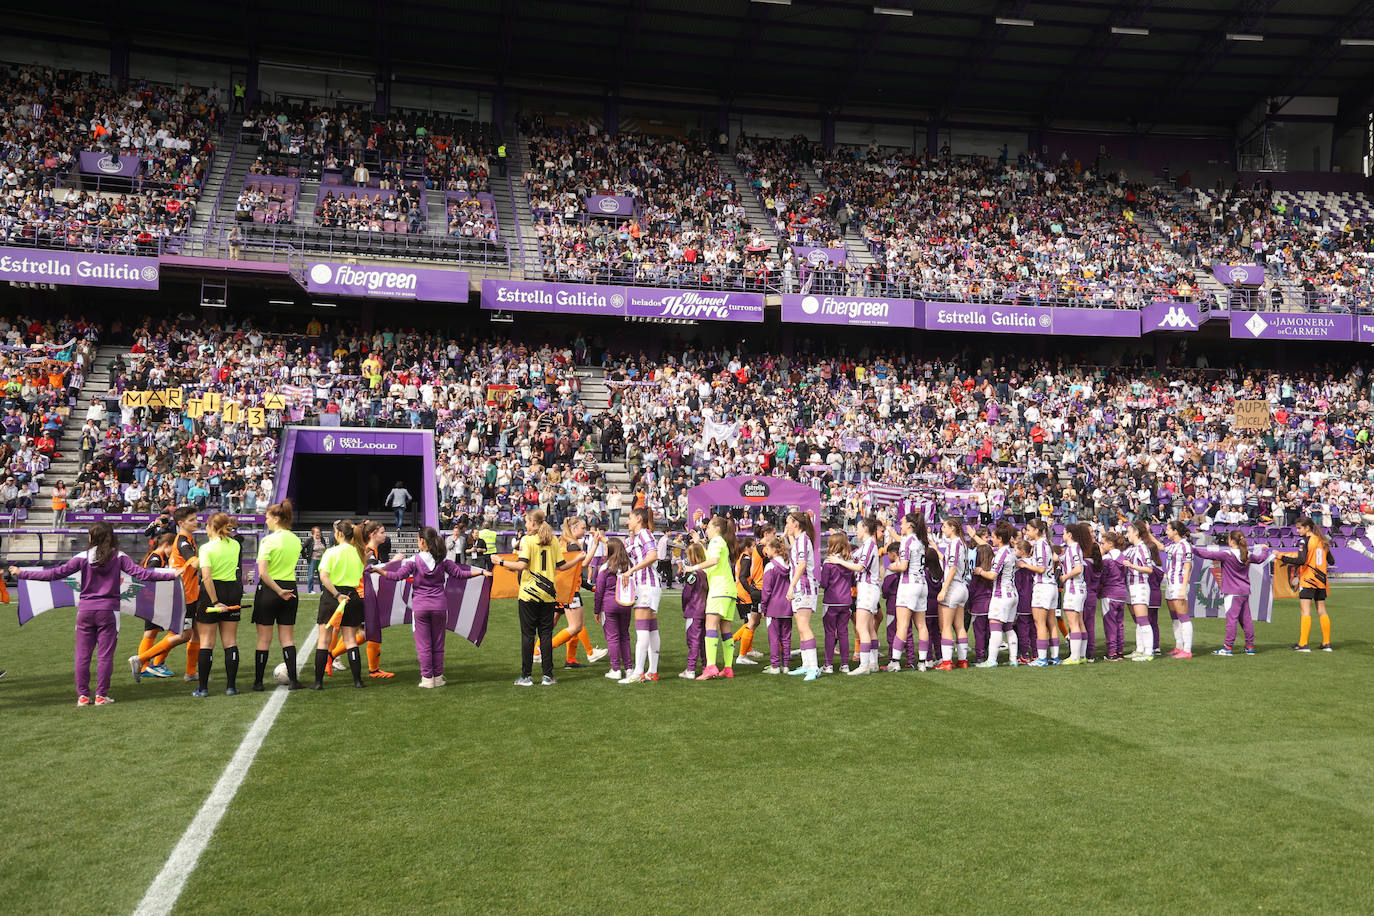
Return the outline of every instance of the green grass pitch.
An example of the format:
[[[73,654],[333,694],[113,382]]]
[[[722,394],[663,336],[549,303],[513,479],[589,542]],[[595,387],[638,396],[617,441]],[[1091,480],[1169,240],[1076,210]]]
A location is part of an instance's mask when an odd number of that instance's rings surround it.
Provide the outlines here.
[[[1350,587],[1333,593],[1336,653],[1294,654],[1297,602],[1280,602],[1274,624],[1260,624],[1258,656],[1030,669],[823,678],[812,685],[743,668],[734,682],[680,682],[685,651],[676,596],[664,599],[662,682],[624,688],[602,678],[607,667],[563,671],[555,688],[517,689],[518,639],[513,602],[498,602],[483,649],[450,637],[447,688],[422,692],[409,630],[388,631],[382,657],[398,678],[357,691],[336,674],[326,691],[291,694],[178,903],[178,913],[682,912],[961,911],[1369,913],[1374,910],[1373,588]],[[142,627],[125,619],[110,708],[77,710],[71,673],[72,611],[53,611],[0,639],[1,681],[0,910],[15,913],[131,913],[258,714],[266,693],[225,698],[218,651],[210,699],[194,701],[182,680],[133,682],[122,659],[135,651]],[[1220,644],[1221,622],[1201,621],[1195,638],[1200,654]],[[243,624],[241,689],[251,680],[252,626]]]

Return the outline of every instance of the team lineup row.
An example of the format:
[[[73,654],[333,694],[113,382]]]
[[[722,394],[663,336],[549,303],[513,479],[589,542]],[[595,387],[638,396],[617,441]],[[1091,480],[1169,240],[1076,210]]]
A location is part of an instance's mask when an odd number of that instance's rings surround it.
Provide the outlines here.
[[[1194,634],[1188,599],[1196,561],[1216,562],[1226,614],[1226,643],[1212,654],[1230,656],[1242,629],[1246,654],[1255,651],[1248,567],[1279,561],[1298,573],[1302,621],[1297,650],[1307,651],[1313,609],[1320,622],[1323,651],[1332,648],[1326,596],[1329,543],[1310,517],[1297,522],[1302,539],[1295,556],[1249,547],[1241,533],[1232,531],[1225,546],[1193,547],[1187,525],[1172,520],[1162,543],[1144,522],[1097,535],[1089,523],[1067,525],[1060,545],[1052,545],[1047,524],[1034,518],[1020,531],[1004,520],[988,530],[945,519],[932,539],[923,514],[907,514],[894,529],[873,516],[859,521],[857,546],[841,532],[829,535],[823,559],[816,563],[816,532],[809,513],[793,512],[780,535],[765,525],[754,538],[738,538],[730,518],[713,515],[679,561],[688,658],[684,679],[734,678],[734,665],[757,665],[752,643],[757,626],[766,624],[771,649],[766,674],[790,673],[811,682],[823,674],[961,668],[996,667],[1004,644],[1011,664],[1038,667],[1094,661],[1099,607],[1109,661],[1125,658],[1125,616],[1128,609],[1136,625],[1133,660],[1150,661],[1158,651],[1157,612],[1166,602],[1173,622],[1174,658],[1191,658]],[[571,665],[579,642],[593,662],[610,655],[609,678],[626,685],[658,680],[660,579],[652,510],[637,507],[628,517],[629,544],[569,517],[557,537],[540,509],[529,512],[517,554],[496,561],[519,576],[520,686],[532,686],[533,661],[539,657],[545,686],[553,684],[553,647],[567,644]],[[92,525],[89,550],[55,567],[9,570],[20,579],[51,580],[81,576],[75,651],[78,706],[92,705],[89,663],[97,655],[95,705],[108,705],[123,574],[142,581],[181,579],[187,618],[181,632],[164,636],[149,623],[139,653],[128,659],[134,678],[171,676],[163,663],[171,649],[187,644],[187,679],[198,682],[193,697],[207,697],[216,641],[222,643],[228,696],[237,694],[237,633],[244,592],[234,519],[220,512],[206,520],[206,543],[196,547],[197,511],[185,506],[173,516],[177,531],[155,538],[141,566],[122,553],[108,523]],[[365,574],[411,582],[409,602],[423,688],[443,687],[448,580],[493,574],[448,559],[444,538],[433,528],[422,529],[417,555],[384,568],[376,560],[386,532],[380,523],[340,521],[318,567],[324,591],[318,610],[313,689],[320,689],[344,656],[355,687],[363,687],[362,649],[365,642],[371,678],[391,678],[380,666],[380,640],[363,640]],[[295,569],[303,544],[291,530],[293,506],[286,500],[267,509],[268,534],[260,541],[252,618],[257,630],[252,690],[262,690],[274,629],[284,656],[273,676],[288,689],[300,689],[294,632],[298,603]],[[594,616],[606,633],[607,650],[592,649],[580,592],[592,591]],[[822,614],[826,664],[819,660],[811,615]],[[889,662],[881,666],[878,636],[886,610]],[[802,665],[788,671],[795,627]],[[553,626],[561,613],[567,626],[554,637]],[[1068,636],[1069,658],[1059,659],[1063,636]]]

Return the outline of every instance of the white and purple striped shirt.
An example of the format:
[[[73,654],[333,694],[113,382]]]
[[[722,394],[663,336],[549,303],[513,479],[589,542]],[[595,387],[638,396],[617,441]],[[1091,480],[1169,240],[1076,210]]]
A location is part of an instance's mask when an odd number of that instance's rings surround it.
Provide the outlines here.
[[[1053,570],[1054,564],[1051,546],[1047,538],[1043,537],[1033,543],[1030,561],[1032,565],[1043,567],[1044,571],[1035,575],[1034,582],[1038,585],[1057,585],[1057,581]]]
[[[881,555],[874,540],[869,540],[861,543],[854,555],[854,561],[863,567],[858,573],[858,583],[877,586],[881,584],[882,575],[881,570]]]
[[[1137,544],[1128,548],[1123,559],[1129,563],[1140,566],[1152,566],[1147,546],[1143,544]],[[1128,568],[1126,572],[1127,588],[1134,586],[1148,586],[1149,573]]]
[[[904,536],[901,542],[899,558],[907,563],[907,567],[901,574],[900,583],[904,585],[925,582],[925,559],[926,545],[922,543],[916,535],[912,534]]]
[[[816,594],[815,556],[811,539],[803,532],[799,532],[793,539],[789,552],[789,566],[795,572],[801,564],[805,565],[803,576],[793,586],[794,597],[804,597]]]
[[[1084,566],[1082,549],[1074,542],[1066,542],[1061,558],[1061,566],[1066,575],[1076,567]],[[1086,595],[1086,584],[1081,571],[1079,575],[1067,580],[1064,585],[1064,591],[1066,595]]]
[[[992,565],[992,571],[995,575],[992,594],[993,598],[1016,598],[1018,593],[1015,586],[1016,560],[1014,550],[1009,546],[1004,546],[996,549]]]
[[[947,574],[952,567],[954,571],[951,584],[959,583],[967,584],[968,580],[967,555],[967,546],[960,538],[949,538],[939,540],[938,546],[944,570]]]
[[[1174,585],[1188,583],[1186,566],[1194,562],[1194,548],[1187,540],[1180,540],[1167,545],[1165,552],[1165,582]]]
[[[656,550],[653,537],[647,530],[641,529],[632,538],[629,547],[629,553],[632,567],[642,563],[648,555]],[[651,564],[635,573],[633,577],[633,583],[637,586],[656,588],[660,587],[660,582],[656,564]]]

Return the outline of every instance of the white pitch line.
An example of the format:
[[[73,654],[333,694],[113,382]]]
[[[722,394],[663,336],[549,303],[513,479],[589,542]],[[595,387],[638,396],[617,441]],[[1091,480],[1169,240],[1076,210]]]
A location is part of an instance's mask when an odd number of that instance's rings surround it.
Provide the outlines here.
[[[235,795],[280,711],[289,692],[285,687],[278,687],[270,696],[201,808],[180,839],[134,912],[134,916],[165,916],[171,912],[228,807]]]

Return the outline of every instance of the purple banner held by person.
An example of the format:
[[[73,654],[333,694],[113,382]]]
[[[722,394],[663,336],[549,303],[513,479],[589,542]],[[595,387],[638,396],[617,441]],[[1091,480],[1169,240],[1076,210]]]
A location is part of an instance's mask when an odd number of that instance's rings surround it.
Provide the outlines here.
[[[481,308],[489,310],[525,311],[621,317],[625,315],[625,289],[619,286],[600,286],[491,279],[484,279],[482,283]]]
[[[1265,281],[1265,271],[1262,266],[1251,264],[1215,264],[1213,268],[1214,277],[1220,283],[1226,286],[1260,286]]]
[[[1230,336],[1234,339],[1276,339],[1301,340],[1352,341],[1355,332],[1353,316],[1347,315],[1307,313],[1251,312],[1233,312],[1230,316]]]
[[[783,322],[907,328],[916,327],[916,304],[913,300],[890,298],[784,294],[782,298],[782,318]]]
[[[82,173],[132,179],[138,176],[140,163],[137,156],[125,156],[99,152],[84,151],[79,154],[79,168]]]
[[[672,318],[699,320],[750,322],[762,322],[764,317],[764,299],[761,294],[714,290],[694,290],[639,288],[632,287],[624,290],[626,298],[626,314],[633,317]]]
[[[3,247],[0,251],[0,281],[43,283],[65,285],[113,287],[127,289],[158,290],[160,272],[157,258],[151,257],[95,254]]]
[[[311,262],[307,265],[305,288],[312,294],[462,303],[469,300],[469,274],[465,271],[420,268],[392,265],[364,265]]]
[[[924,302],[924,327],[929,330],[1035,334],[1055,334],[1054,310],[1048,307],[938,302]]]
[[[635,198],[629,196],[617,195],[590,195],[586,197],[586,209],[589,215],[616,216],[630,216],[634,215]]]
[[[1194,302],[1155,301],[1144,307],[1141,314],[1141,331],[1146,334],[1160,331],[1185,332],[1198,330],[1201,320],[1199,305]]]

